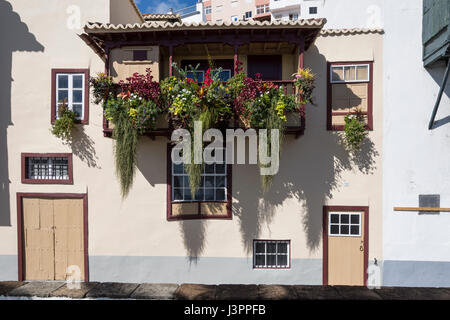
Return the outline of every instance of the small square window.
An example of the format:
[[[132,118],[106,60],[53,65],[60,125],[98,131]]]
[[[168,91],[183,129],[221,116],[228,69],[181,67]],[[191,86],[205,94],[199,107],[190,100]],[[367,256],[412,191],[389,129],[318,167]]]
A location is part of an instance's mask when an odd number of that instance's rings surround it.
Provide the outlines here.
[[[272,269],[289,268],[290,266],[290,256],[289,251],[290,241],[280,240],[254,240],[254,268],[274,268]]]
[[[144,61],[148,60],[147,54],[147,50],[133,50],[133,60],[136,61]]]
[[[318,10],[318,8],[316,7],[309,7],[309,14],[317,14]]]
[[[245,12],[245,18],[248,19],[252,17],[252,11],[247,11],[249,12]]]
[[[361,236],[361,213],[339,212],[329,212],[329,235],[334,236]]]

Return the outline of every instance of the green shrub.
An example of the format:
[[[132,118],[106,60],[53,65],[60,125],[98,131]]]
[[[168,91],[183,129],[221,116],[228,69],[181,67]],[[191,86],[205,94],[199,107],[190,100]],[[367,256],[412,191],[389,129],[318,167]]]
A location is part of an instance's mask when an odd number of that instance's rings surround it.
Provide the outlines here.
[[[360,151],[363,143],[368,133],[366,129],[366,125],[364,117],[359,110],[355,115],[349,115],[345,116],[344,136],[345,144],[349,151],[353,153]]]
[[[56,137],[60,138],[65,141],[70,141],[72,138],[72,132],[75,127],[76,120],[76,114],[68,108],[66,99],[61,104],[58,109],[58,117],[55,121],[52,126],[52,132]]]

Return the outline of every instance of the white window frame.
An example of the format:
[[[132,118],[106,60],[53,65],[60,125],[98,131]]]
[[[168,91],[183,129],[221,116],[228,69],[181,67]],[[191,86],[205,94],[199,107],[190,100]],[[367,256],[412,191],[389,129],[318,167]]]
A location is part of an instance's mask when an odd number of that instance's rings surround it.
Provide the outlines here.
[[[85,84],[85,73],[56,73],[56,92],[55,96],[56,102],[55,104],[56,108],[56,119],[58,119],[58,111],[61,104],[58,99],[59,97],[59,90],[68,90],[68,96],[67,103],[69,110],[73,111],[73,80],[74,76],[82,76],[81,96],[82,94],[81,109],[81,113],[77,119],[78,120],[83,120],[85,111],[85,89],[86,91]],[[59,76],[68,76],[68,88],[59,88]],[[76,88],[75,90],[80,90],[80,88]],[[76,104],[80,104],[78,101]]]
[[[257,15],[262,14],[264,14],[270,12],[270,8],[269,4],[263,4],[265,5],[260,5],[256,6],[256,13]]]
[[[248,19],[252,18],[252,11],[246,11],[245,14],[245,18]],[[249,14],[249,16],[246,15]]]
[[[182,173],[175,173],[174,168],[175,164],[171,161],[171,173],[172,179],[171,196],[172,202],[227,202],[228,196],[228,187],[227,189],[228,181],[228,175],[227,177],[228,171],[227,165],[224,160],[223,163],[217,163],[224,165],[224,173],[202,173],[201,175],[202,179],[206,177],[224,177],[224,187],[210,187],[206,188],[205,185],[198,189],[203,189],[203,200],[199,200],[195,199],[195,195],[191,194],[192,200],[185,200],[183,191],[183,200],[175,200],[175,189],[180,189],[184,191],[185,187],[179,188],[175,188],[175,177],[179,177],[179,176],[183,177],[183,184],[184,182],[184,177],[189,175]],[[211,190],[210,189],[214,190],[214,199],[210,200],[205,199],[205,189]],[[216,200],[216,189],[224,189],[224,200]],[[225,149],[223,156],[225,160]]]
[[[341,65],[337,64],[339,65],[331,65],[329,70],[330,74],[330,83],[355,83],[370,82],[371,71],[370,64],[353,64]],[[368,69],[368,78],[363,80],[356,80],[357,74],[357,68],[359,67],[367,67]],[[346,80],[345,77],[345,67],[355,67],[355,69],[354,80]],[[333,80],[333,70],[338,68],[342,68],[344,80]]]
[[[212,12],[212,6],[205,6],[205,16],[207,14],[211,14]]]
[[[328,214],[328,236],[337,237],[361,237],[362,233],[362,214],[361,212],[339,211],[330,211]],[[348,225],[349,227],[349,234],[341,234],[340,231],[340,225],[341,227],[340,219],[342,214],[349,215],[349,223],[347,224],[342,224],[344,225]],[[332,234],[331,231],[331,225],[335,225],[339,226],[339,234]],[[358,215],[359,217],[359,223],[357,224],[352,224],[351,221],[351,216],[353,215]],[[339,223],[331,223],[331,217],[332,213],[334,215],[339,215]],[[359,227],[359,233],[357,234],[351,234],[351,226],[355,226],[356,225],[360,226]]]
[[[290,257],[290,240],[254,240],[253,245],[253,269],[286,269],[290,268],[291,264]],[[274,243],[276,244],[276,253],[267,253],[267,244]],[[278,253],[278,244],[286,242],[287,246],[286,253]],[[285,265],[278,265],[278,255],[285,255],[287,259],[286,258],[287,264]],[[274,255],[276,261],[274,266],[267,264],[267,255]],[[265,256],[265,265],[256,265],[256,256]],[[264,253],[256,253],[256,247],[258,243],[264,244],[265,249]]]

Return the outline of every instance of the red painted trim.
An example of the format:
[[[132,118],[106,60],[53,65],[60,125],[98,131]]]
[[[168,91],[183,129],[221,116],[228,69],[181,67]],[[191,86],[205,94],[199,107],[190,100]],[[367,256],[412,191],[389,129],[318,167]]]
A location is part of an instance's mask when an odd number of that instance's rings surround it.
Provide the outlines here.
[[[368,83],[368,111],[362,114],[367,114],[368,120],[367,126],[367,130],[372,131],[373,129],[373,73],[374,75],[373,62],[371,61],[357,61],[353,62],[327,62],[327,131],[340,131],[344,130],[344,125],[332,125],[332,115],[341,115],[354,114],[354,112],[347,113],[343,112],[332,112],[332,85],[330,77],[330,70],[331,66],[336,65],[344,65],[365,64],[369,64],[369,82],[365,81],[361,81],[351,82],[351,84]]]
[[[73,157],[72,153],[21,153],[21,180],[23,184],[73,184]],[[37,179],[30,179],[26,178],[26,158],[30,157],[64,157],[68,158],[68,169],[69,179],[65,180],[59,180]]]
[[[368,272],[367,274],[368,266],[369,240],[369,207],[365,206],[323,206],[323,267],[323,285],[328,285],[328,214],[330,211],[343,212],[364,212],[364,235],[363,239],[364,243],[364,286],[367,286],[368,280]]]
[[[51,69],[51,74],[52,72],[51,79],[51,123],[53,124],[56,119],[56,75],[59,73],[83,73],[85,81],[84,82],[84,89],[85,93],[84,98],[84,118],[78,122],[84,124],[89,124],[89,83],[90,69]]]
[[[23,212],[22,199],[25,198],[33,198],[56,199],[62,199],[66,198],[71,199],[83,199],[83,222],[84,228],[83,232],[84,256],[84,272],[85,282],[89,282],[89,272],[88,249],[88,211],[87,194],[65,193],[16,193],[17,201],[17,223],[18,245],[18,281],[24,281],[23,266],[23,256],[24,252],[23,247],[23,227],[22,210]]]
[[[170,78],[173,74],[173,69],[172,65],[173,61],[173,47],[171,44],[169,47],[169,76]]]
[[[287,240],[277,239],[276,240],[272,239],[253,239],[253,269],[259,270],[257,269],[270,270],[285,270],[290,269],[292,268],[291,259],[291,240]],[[254,251],[255,242],[257,242],[258,241],[272,241],[289,242],[288,267],[256,267],[255,264],[255,249]]]
[[[167,157],[166,162],[167,176],[166,213],[166,219],[169,221],[190,220],[201,219],[209,220],[207,219],[222,220],[232,220],[232,165],[227,164],[227,201],[182,201],[172,202],[172,184],[171,161],[171,151],[173,146],[170,142],[167,145]],[[200,212],[200,203],[226,203],[226,215],[210,216],[212,215],[202,215]],[[172,216],[172,204],[189,203],[198,203],[198,214],[190,215]]]

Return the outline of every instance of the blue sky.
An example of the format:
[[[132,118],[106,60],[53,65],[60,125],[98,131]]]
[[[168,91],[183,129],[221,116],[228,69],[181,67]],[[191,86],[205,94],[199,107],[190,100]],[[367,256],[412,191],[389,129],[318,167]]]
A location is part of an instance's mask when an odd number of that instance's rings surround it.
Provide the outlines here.
[[[198,1],[195,0],[135,0],[135,2],[139,8],[142,13],[168,13],[169,8],[173,8],[174,11],[193,5]]]

